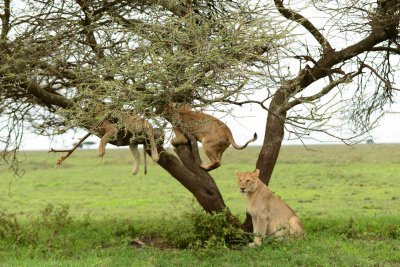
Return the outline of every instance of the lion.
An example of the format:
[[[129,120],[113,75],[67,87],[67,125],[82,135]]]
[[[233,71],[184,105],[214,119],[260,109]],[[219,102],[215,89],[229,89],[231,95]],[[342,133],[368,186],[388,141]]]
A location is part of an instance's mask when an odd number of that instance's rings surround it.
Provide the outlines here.
[[[250,246],[261,245],[263,236],[267,235],[280,237],[286,234],[295,235],[300,235],[304,233],[304,227],[300,221],[299,217],[295,213],[285,202],[271,192],[267,186],[259,179],[259,169],[253,172],[243,172],[236,171],[237,185],[241,193],[247,194],[247,212],[252,216],[253,231],[255,235],[254,242],[250,244]]]
[[[255,133],[253,138],[248,141],[242,146],[237,145],[229,128],[222,122],[213,116],[197,111],[192,111],[189,104],[179,104],[173,103],[166,105],[163,115],[173,125],[173,129],[175,136],[171,141],[172,146],[173,145],[187,144],[189,141],[185,135],[186,134],[190,134],[194,136],[196,140],[202,143],[206,155],[211,161],[207,163],[203,163],[199,166],[204,170],[209,171],[218,168],[221,164],[222,153],[231,145],[236,149],[240,150],[246,148],[248,144],[256,140],[258,135]]]
[[[139,169],[139,165],[140,155],[138,151],[138,144],[143,144],[144,146],[144,154],[146,149],[146,142],[145,138],[149,140],[151,152],[151,157],[156,163],[159,159],[157,148],[156,139],[159,143],[163,138],[163,134],[161,130],[153,127],[145,120],[137,114],[130,113],[126,118],[123,124],[125,126],[125,130],[130,132],[135,135],[133,141],[130,141],[129,147],[133,156],[133,162],[132,175],[136,175]],[[119,130],[113,122],[108,119],[103,119],[97,124],[95,131],[102,135],[98,149],[98,156],[104,156],[106,144],[111,140],[116,139]],[[145,154],[144,155],[144,160],[146,160]]]
[[[144,171],[145,175],[147,172],[146,151],[147,147],[146,140],[143,139],[145,138],[136,138],[135,140],[130,142],[129,147],[131,152],[133,156],[133,163],[132,172],[131,170],[132,175],[136,175],[138,173],[139,169],[140,155],[138,149],[138,144],[143,144],[144,164]],[[158,128],[153,128],[153,134],[156,144],[162,144],[164,141],[164,134],[162,130]]]

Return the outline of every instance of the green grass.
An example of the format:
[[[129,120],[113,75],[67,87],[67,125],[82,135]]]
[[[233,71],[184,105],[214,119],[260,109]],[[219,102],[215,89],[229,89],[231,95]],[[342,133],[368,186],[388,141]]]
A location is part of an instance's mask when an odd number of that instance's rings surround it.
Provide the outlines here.
[[[0,225],[0,266],[249,266],[400,266],[400,145],[361,145],[350,147],[339,145],[321,146],[309,146],[307,150],[300,146],[287,146],[283,147],[269,187],[290,205],[303,220],[307,233],[305,237],[293,240],[266,240],[264,245],[258,249],[241,246],[230,248],[210,243],[207,248],[178,249],[179,241],[184,243],[196,238],[192,219],[198,208],[193,196],[165,171],[149,160],[148,175],[130,176],[131,156],[128,150],[108,150],[103,159],[96,157],[96,152],[88,150],[77,151],[59,167],[55,169],[55,162],[59,156],[45,152],[25,152],[20,155],[24,160],[25,176],[14,177],[4,166],[0,166]],[[250,147],[242,151],[228,149],[223,158],[222,166],[212,173],[229,208],[243,221],[247,199],[238,193],[235,182],[235,170],[253,171],[260,148]],[[150,246],[137,248],[130,243],[136,238],[152,243],[166,243],[159,248]]]

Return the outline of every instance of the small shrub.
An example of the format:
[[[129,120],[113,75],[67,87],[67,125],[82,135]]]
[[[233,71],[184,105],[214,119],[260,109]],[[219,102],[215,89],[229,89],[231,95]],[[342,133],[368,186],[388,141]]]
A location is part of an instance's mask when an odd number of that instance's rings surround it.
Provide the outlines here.
[[[343,230],[343,236],[349,239],[354,239],[359,237],[359,231],[357,228],[356,222],[355,222],[353,218],[350,218],[349,221]]]
[[[22,239],[24,235],[23,230],[17,219],[16,215],[11,213],[7,213],[6,211],[0,211],[0,239],[5,240],[7,240],[18,243]]]
[[[245,233],[241,230],[238,222],[234,220],[229,219],[226,212],[221,212],[207,213],[202,210],[195,210],[185,214],[183,219],[180,220],[180,223],[175,224],[171,231],[167,234],[167,238],[176,246],[183,248],[201,248],[205,247],[209,248],[220,247],[231,247],[246,244],[248,240]]]
[[[400,239],[400,225],[398,224],[390,224],[383,229],[387,236],[388,237],[394,239]]]
[[[0,211],[0,237],[10,243],[14,244],[30,246],[34,245],[39,246],[45,245],[48,246],[53,246],[54,242],[62,228],[63,228],[70,223],[71,219],[69,215],[69,210],[68,206],[62,206],[56,209],[53,205],[49,204],[41,212],[39,217],[32,220],[30,223],[24,224],[19,223],[16,215],[5,211]]]
[[[65,205],[61,205],[58,209],[53,206],[52,204],[48,204],[40,213],[41,217],[38,218],[37,222],[38,224],[42,224],[49,227],[54,227],[59,228],[64,226],[70,223],[71,222],[71,218],[69,215],[69,206]]]
[[[112,234],[116,237],[120,238],[121,237],[125,237],[129,238],[134,236],[138,234],[138,232],[136,228],[134,226],[131,221],[127,220],[123,220],[119,221],[115,221],[112,226]]]

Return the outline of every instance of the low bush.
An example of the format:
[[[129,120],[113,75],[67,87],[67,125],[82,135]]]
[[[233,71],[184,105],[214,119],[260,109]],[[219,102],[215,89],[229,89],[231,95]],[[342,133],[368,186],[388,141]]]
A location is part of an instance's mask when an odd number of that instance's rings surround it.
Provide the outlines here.
[[[54,246],[61,230],[70,224],[71,218],[69,215],[69,207],[63,205],[57,208],[50,204],[49,204],[40,212],[40,216],[31,220],[25,224],[21,224],[18,220],[16,214],[10,213],[6,211],[0,211],[0,236],[3,240],[13,244],[23,245],[28,246],[37,245]]]
[[[203,248],[226,247],[231,247],[240,246],[249,243],[249,236],[240,229],[240,225],[238,221],[231,218],[226,211],[216,213],[207,213],[199,209],[193,209],[193,210],[184,214],[182,218],[176,220],[166,231],[166,239],[175,246],[181,248]]]

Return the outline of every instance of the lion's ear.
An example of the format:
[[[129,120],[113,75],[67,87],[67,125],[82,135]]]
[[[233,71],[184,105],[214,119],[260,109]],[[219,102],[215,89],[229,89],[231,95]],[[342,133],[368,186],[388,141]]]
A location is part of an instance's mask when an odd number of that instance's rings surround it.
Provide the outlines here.
[[[241,176],[241,172],[237,170],[236,169],[235,175],[236,173],[236,177],[237,177]]]
[[[257,169],[254,171],[254,175],[257,177],[259,177],[260,171],[261,170]]]

